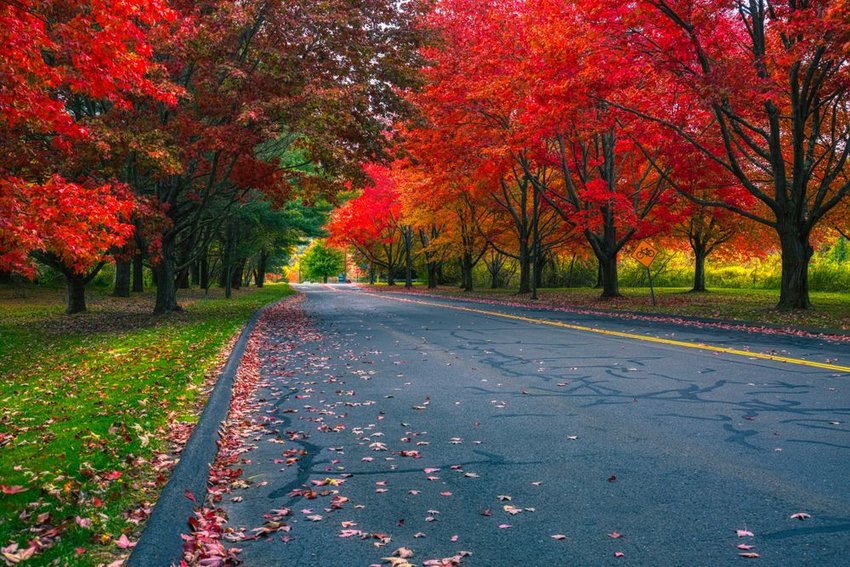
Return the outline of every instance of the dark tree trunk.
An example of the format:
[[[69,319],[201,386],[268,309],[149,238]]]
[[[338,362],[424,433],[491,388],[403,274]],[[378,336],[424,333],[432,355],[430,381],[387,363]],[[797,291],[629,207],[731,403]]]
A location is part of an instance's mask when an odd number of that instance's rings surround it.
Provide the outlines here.
[[[132,292],[142,293],[144,289],[144,271],[143,259],[140,253],[134,256],[132,266]]]
[[[527,243],[520,240],[519,251],[519,266],[520,268],[519,293],[526,293],[530,292],[531,286],[531,260]]]
[[[387,285],[390,286],[395,286],[395,279],[394,266],[392,267],[388,267],[387,272]]]
[[[178,272],[177,281],[177,285],[179,289],[190,289],[190,282],[189,278],[190,274],[188,268],[183,268]]]
[[[85,297],[86,277],[81,275],[67,272],[65,274],[67,286],[67,301],[66,314],[73,314],[83,312],[87,310]]]
[[[602,285],[602,298],[611,298],[622,297],[619,292],[618,271],[617,253],[604,252],[601,256],[597,252],[597,257],[600,266]]]
[[[323,276],[323,283],[327,284],[328,282],[328,276],[329,275],[325,274]]]
[[[236,262],[235,266],[233,266],[231,274],[231,285],[232,289],[241,289],[242,285],[242,281],[245,265],[245,260],[241,260]]]
[[[11,284],[12,282],[12,273],[4,270],[0,270],[0,284]]]
[[[412,230],[409,226],[403,229],[404,250],[405,258],[405,289],[412,289],[412,249],[413,239]]]
[[[224,280],[225,298],[230,299],[232,296],[232,291],[233,275],[234,271],[233,266],[228,265],[227,267],[223,267],[223,271],[222,276]]]
[[[255,283],[256,287],[261,288],[265,285],[264,284],[266,273],[266,266],[268,262],[268,254],[265,252],[261,252],[257,266],[254,274],[255,278]]]
[[[376,281],[376,270],[374,264],[370,263],[369,268],[369,283],[370,285],[374,285]]]
[[[695,258],[695,266],[694,283],[692,292],[706,292],[705,279],[705,263],[707,255],[705,245],[701,243],[694,243],[692,246]]]
[[[162,239],[161,259],[154,269],[154,273],[157,281],[156,298],[154,313],[159,314],[167,314],[181,310],[177,303],[177,295],[174,241],[172,237],[167,236]]]
[[[473,291],[473,271],[474,267],[472,255],[469,253],[464,253],[461,259],[461,287],[465,292]]]
[[[210,287],[210,271],[208,254],[205,252],[201,257],[199,263],[199,283],[200,287],[206,290]]]
[[[602,262],[597,258],[597,275],[596,282],[593,289],[598,289],[602,288],[603,282],[603,275]]]
[[[808,276],[809,262],[813,253],[813,249],[809,243],[808,234],[803,233],[789,222],[787,226],[779,225],[778,230],[780,240],[782,265],[780,299],[777,307],[784,309],[806,309],[810,307]]]
[[[129,261],[120,260],[116,260],[115,265],[115,274],[113,296],[120,297],[130,297],[131,270],[131,265]]]
[[[436,289],[438,285],[438,264],[435,262],[429,262],[427,265],[428,289]]]
[[[191,266],[191,285],[195,285],[200,286],[200,269],[199,262],[193,262]]]

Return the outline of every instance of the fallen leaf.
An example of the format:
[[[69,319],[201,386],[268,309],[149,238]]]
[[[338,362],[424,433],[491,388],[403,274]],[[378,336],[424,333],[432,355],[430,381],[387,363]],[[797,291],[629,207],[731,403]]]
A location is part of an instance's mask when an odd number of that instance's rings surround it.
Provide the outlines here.
[[[558,540],[565,540],[567,536],[562,534],[556,534],[549,536],[553,539]]]
[[[753,537],[754,535],[751,531],[738,529],[737,531],[736,529],[736,533],[738,537]]]
[[[739,556],[745,558],[758,558],[761,556],[757,553],[753,552],[742,552],[744,553],[739,553]]]
[[[800,512],[793,514],[789,517],[792,519],[797,519],[803,521],[811,518],[811,515],[807,513],[803,512]]]
[[[608,534],[609,537],[614,539],[618,539],[622,537],[623,537],[621,533],[615,531]]]

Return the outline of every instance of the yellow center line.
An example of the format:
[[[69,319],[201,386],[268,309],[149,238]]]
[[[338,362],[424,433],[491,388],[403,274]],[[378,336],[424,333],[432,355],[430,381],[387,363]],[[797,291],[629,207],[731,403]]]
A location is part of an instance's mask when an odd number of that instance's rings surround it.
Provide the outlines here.
[[[483,309],[406,298],[394,297],[384,294],[377,294],[364,292],[365,295],[398,301],[443,308],[489,316],[493,316],[536,324],[545,325],[567,329],[641,341],[740,356],[751,358],[774,361],[834,371],[844,373],[850,373],[850,367],[801,359],[780,356],[724,347],[714,346],[702,343],[695,343],[655,337],[633,333],[608,330],[567,323],[549,319],[536,318]]]

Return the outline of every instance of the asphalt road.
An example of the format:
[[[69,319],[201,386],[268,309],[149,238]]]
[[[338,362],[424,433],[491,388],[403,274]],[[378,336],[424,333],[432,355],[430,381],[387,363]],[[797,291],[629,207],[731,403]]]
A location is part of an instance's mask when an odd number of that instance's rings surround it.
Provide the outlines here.
[[[258,394],[269,425],[253,439],[242,469],[251,486],[233,491],[223,503],[232,527],[250,533],[278,510],[288,507],[287,530],[237,544],[247,565],[368,566],[403,546],[413,551],[412,564],[469,552],[460,565],[482,566],[547,565],[731,565],[749,561],[764,565],[849,565],[850,556],[850,374],[841,371],[557,327],[434,305],[463,306],[458,302],[423,298],[427,305],[373,295],[349,286],[303,286],[305,310],[318,334],[295,348],[290,337],[270,335],[261,370],[268,383]],[[811,339],[684,327],[469,303],[468,307],[634,334],[775,354],[788,358],[850,366],[850,346]],[[306,487],[317,492],[312,500],[297,492]],[[790,518],[799,511],[812,517],[802,520]],[[759,553],[753,560],[739,553]]]

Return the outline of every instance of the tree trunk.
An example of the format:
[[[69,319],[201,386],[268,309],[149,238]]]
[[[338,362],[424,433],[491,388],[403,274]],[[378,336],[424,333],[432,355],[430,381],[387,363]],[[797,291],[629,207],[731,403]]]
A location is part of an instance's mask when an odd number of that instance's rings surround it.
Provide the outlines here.
[[[227,267],[223,267],[223,273],[225,294],[225,298],[230,299],[232,296],[232,290],[233,274],[234,270],[231,264],[226,266]]]
[[[621,297],[619,291],[618,272],[617,253],[612,254],[607,252],[597,256],[599,262],[602,284],[602,298],[612,298]]]
[[[190,272],[191,278],[191,285],[196,285],[200,286],[200,267],[198,261],[192,263]]]
[[[596,282],[594,285],[594,289],[598,289],[602,288],[603,284],[603,271],[602,264],[597,255],[597,277]]]
[[[120,260],[116,260],[115,265],[115,274],[113,294],[112,295],[116,297],[130,297],[131,270],[131,265],[129,261]]]
[[[12,282],[12,273],[4,270],[0,270],[0,284],[11,284]]]
[[[255,283],[256,287],[261,288],[265,285],[264,284],[266,273],[266,267],[268,260],[268,254],[264,252],[261,252],[257,266],[255,272]]]
[[[325,274],[323,276],[323,283],[326,284],[328,283],[328,276],[329,275]]]
[[[777,308],[786,309],[809,309],[810,303],[808,281],[808,267],[813,250],[808,240],[808,234],[801,233],[797,227],[784,227],[780,225],[778,229],[780,241],[782,266],[780,298]]]
[[[530,255],[528,249],[527,243],[521,241],[519,244],[519,254],[520,276],[518,293],[528,293],[531,288],[530,282],[531,276],[531,268]]]
[[[189,268],[183,268],[178,272],[177,281],[177,287],[180,289],[190,289]]]
[[[390,286],[395,286],[395,281],[394,266],[392,267],[388,267],[387,274],[387,285]]]
[[[73,314],[87,311],[86,310],[85,290],[86,284],[85,276],[69,272],[65,273],[67,288],[67,303],[66,314]]]
[[[428,289],[436,289],[438,285],[438,266],[436,262],[429,262],[427,265]]]
[[[242,281],[245,264],[245,260],[238,260],[235,265],[232,269],[231,276],[231,289],[241,289],[242,285]]]
[[[692,292],[706,292],[705,281],[705,263],[707,255],[706,253],[705,246],[700,244],[701,245],[692,246],[695,257],[695,266],[694,283]]]
[[[167,236],[162,238],[161,260],[154,269],[157,283],[156,296],[156,301],[154,311],[155,314],[167,314],[181,310],[177,303],[177,296],[174,241],[173,238]]]
[[[199,263],[199,284],[201,288],[205,290],[210,287],[210,276],[209,261],[208,254],[205,252],[201,257]]]
[[[142,254],[136,254],[133,259],[132,288],[132,292],[142,293],[144,289],[144,268]]]
[[[412,289],[412,229],[408,227],[403,230],[405,261],[405,289]]]
[[[369,268],[369,283],[370,285],[374,285],[376,280],[376,270],[374,264],[370,263]]]
[[[471,253],[464,253],[461,259],[461,273],[462,279],[461,286],[463,290],[468,292],[473,291],[473,271],[474,267]]]

